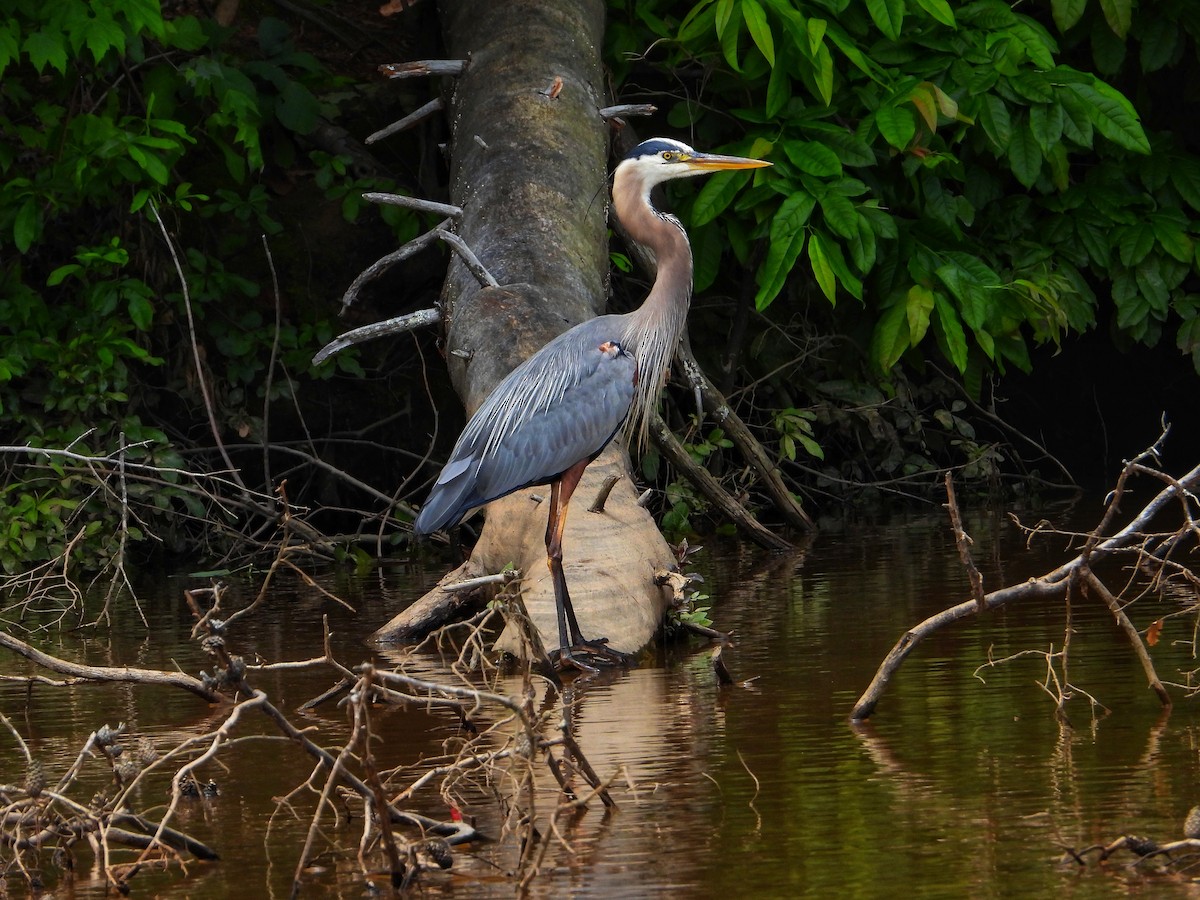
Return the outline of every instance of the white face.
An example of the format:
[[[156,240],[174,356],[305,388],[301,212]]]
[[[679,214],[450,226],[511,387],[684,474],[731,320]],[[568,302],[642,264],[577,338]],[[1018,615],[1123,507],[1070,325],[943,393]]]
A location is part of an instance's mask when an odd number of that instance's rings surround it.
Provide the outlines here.
[[[621,165],[635,170],[647,184],[655,184],[671,179],[701,173],[686,165],[686,161],[696,156],[696,151],[682,142],[665,138],[657,138],[644,143],[653,144],[656,152],[644,154],[624,161]]]

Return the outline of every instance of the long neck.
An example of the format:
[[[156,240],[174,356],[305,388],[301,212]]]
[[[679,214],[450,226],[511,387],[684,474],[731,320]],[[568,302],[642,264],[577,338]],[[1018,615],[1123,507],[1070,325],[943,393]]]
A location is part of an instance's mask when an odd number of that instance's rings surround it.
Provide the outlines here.
[[[632,350],[638,362],[639,382],[629,420],[630,434],[636,431],[640,443],[644,445],[648,430],[648,420],[654,409],[685,327],[692,289],[693,265],[691,250],[686,234],[676,218],[656,211],[649,201],[648,193],[642,185],[623,183],[619,173],[613,190],[615,212],[631,238],[653,251],[656,262],[656,278],[646,299],[639,308],[627,316],[623,343]]]

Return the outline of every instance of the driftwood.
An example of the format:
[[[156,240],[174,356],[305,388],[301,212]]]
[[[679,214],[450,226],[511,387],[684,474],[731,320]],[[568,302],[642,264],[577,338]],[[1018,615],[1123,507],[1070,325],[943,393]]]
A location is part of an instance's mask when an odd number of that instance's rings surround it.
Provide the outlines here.
[[[948,625],[1016,601],[1045,600],[1064,597],[1075,581],[1086,591],[1095,592],[1107,605],[1128,637],[1154,691],[1164,706],[1170,706],[1170,698],[1156,674],[1140,634],[1093,571],[1091,566],[1118,553],[1136,554],[1149,567],[1161,569],[1168,564],[1172,551],[1186,541],[1196,541],[1200,536],[1196,515],[1196,493],[1200,488],[1200,465],[1176,479],[1147,464],[1157,460],[1164,434],[1157,443],[1125,466],[1109,499],[1101,523],[1089,534],[1083,548],[1075,558],[1044,575],[967,600],[930,617],[906,631],[882,662],[869,686],[856,703],[849,718],[859,722],[871,716],[894,674],[921,641]],[[1105,537],[1116,517],[1129,479],[1136,475],[1152,477],[1166,484],[1123,528]],[[1175,532],[1155,533],[1151,527],[1155,519],[1177,503],[1182,511],[1182,523]]]

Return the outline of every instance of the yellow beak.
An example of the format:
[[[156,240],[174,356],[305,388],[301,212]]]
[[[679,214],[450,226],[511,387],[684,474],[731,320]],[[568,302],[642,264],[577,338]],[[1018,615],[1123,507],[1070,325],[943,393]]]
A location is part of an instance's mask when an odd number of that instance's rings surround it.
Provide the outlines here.
[[[698,153],[684,160],[685,167],[700,171],[708,171],[757,168],[772,166],[771,162],[765,160],[705,153]]]

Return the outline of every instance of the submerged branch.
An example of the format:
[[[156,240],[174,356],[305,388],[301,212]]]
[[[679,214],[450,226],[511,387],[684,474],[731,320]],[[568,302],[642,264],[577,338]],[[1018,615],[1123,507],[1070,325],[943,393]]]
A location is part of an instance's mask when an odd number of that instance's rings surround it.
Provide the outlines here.
[[[1193,522],[1193,508],[1196,502],[1195,493],[1200,487],[1200,465],[1178,479],[1144,467],[1144,461],[1149,458],[1158,459],[1159,442],[1125,466],[1100,524],[1092,531],[1083,549],[1078,556],[1044,576],[985,594],[982,605],[976,598],[966,601],[928,618],[905,633],[881,663],[872,681],[855,705],[850,716],[852,721],[859,722],[872,715],[885,689],[898,668],[920,642],[946,625],[1017,600],[1046,599],[1064,594],[1073,576],[1095,577],[1090,574],[1092,565],[1118,552],[1132,550],[1138,545],[1145,547],[1154,534],[1151,530],[1154,519],[1173,504],[1180,503],[1186,522]],[[1108,537],[1103,534],[1114,521],[1120,499],[1124,496],[1126,481],[1134,474],[1151,474],[1167,485],[1145,505],[1122,529]],[[1148,654],[1139,654],[1148,679],[1162,702],[1169,703],[1165,690],[1148,661]],[[1144,646],[1138,637],[1133,644],[1135,653]],[[1167,536],[1166,540],[1173,541],[1178,536],[1178,531]],[[1138,636],[1130,623],[1125,632]]]
[[[45,653],[5,632],[0,631],[0,645],[46,669],[77,678],[95,682],[118,682],[151,685],[163,685],[182,688],[211,703],[223,702],[223,697],[189,674],[127,667],[92,666],[69,662]]]

